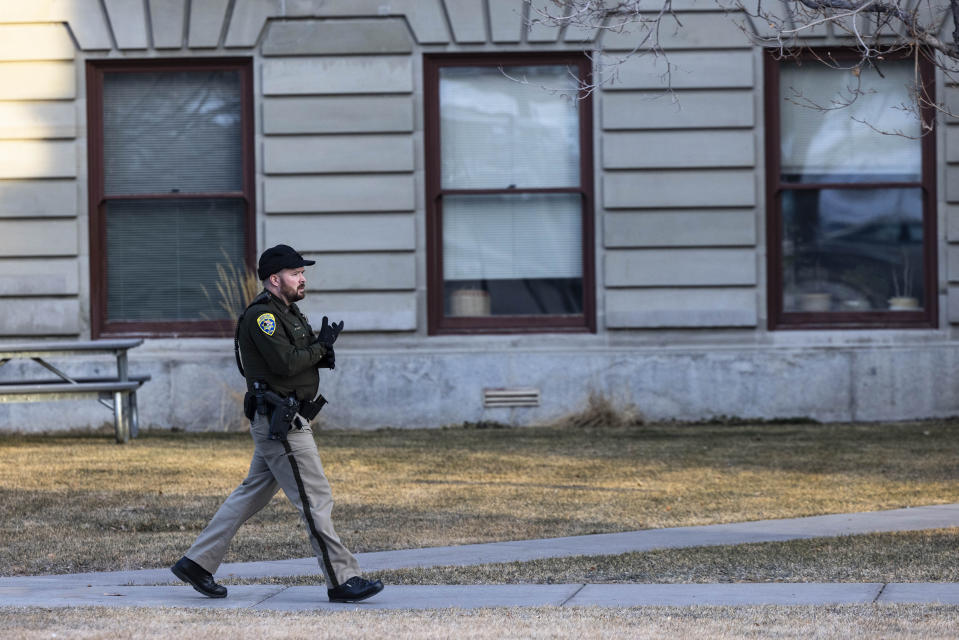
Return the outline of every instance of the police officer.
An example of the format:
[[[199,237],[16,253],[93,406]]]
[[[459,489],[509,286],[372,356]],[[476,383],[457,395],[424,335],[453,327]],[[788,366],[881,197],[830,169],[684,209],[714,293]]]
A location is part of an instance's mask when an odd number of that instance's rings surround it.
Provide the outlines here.
[[[330,602],[355,602],[371,597],[384,588],[379,580],[371,582],[361,577],[357,561],[339,539],[331,522],[332,496],[309,424],[324,401],[317,395],[319,380],[318,368],[334,366],[333,343],[343,324],[328,325],[326,317],[318,337],[294,302],[305,298],[305,267],[316,263],[305,259],[291,247],[282,244],[268,249],[259,257],[258,274],[265,289],[242,314],[237,327],[238,363],[248,382],[247,407],[255,448],[248,475],[225,501],[185,555],[171,569],[176,576],[210,598],[225,598],[228,589],[212,579],[237,531],[242,524],[266,505],[280,488],[300,512],[326,580]],[[271,416],[279,407],[266,406],[262,399],[263,384],[272,398],[290,399],[296,413],[287,433],[271,433]],[[250,401],[260,395],[259,411],[252,410]]]

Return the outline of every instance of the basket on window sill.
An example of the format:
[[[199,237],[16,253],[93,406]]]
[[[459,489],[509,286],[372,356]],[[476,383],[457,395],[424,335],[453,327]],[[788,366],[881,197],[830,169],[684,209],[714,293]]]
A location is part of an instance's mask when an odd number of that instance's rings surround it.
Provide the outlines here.
[[[459,289],[452,292],[450,300],[450,316],[461,317],[489,316],[491,311],[490,295],[487,291],[476,289]]]

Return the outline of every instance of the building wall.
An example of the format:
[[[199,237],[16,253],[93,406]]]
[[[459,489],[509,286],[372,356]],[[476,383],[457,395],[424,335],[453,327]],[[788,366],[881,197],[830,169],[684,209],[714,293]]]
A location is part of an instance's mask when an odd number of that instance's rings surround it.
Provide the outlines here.
[[[254,58],[257,221],[257,248],[287,241],[315,260],[304,311],[346,320],[335,372],[323,375],[327,425],[356,427],[436,425],[488,419],[527,424],[580,408],[592,390],[635,405],[650,419],[694,420],[720,415],[765,418],[806,416],[829,421],[942,416],[959,413],[959,400],[950,383],[959,353],[953,323],[959,323],[959,119],[943,115],[937,133],[939,201],[940,327],[929,331],[766,331],[762,53],[741,31],[763,27],[719,11],[707,0],[674,1],[683,29],[662,31],[674,69],[666,82],[662,57],[643,56],[613,63],[636,46],[636,35],[523,26],[532,9],[521,0],[147,0],[0,0],[0,339],[90,338],[89,236],[87,214],[85,62],[92,59],[250,55]],[[599,72],[616,74],[594,97],[598,333],[581,335],[427,336],[422,53],[579,50],[601,46]],[[240,380],[234,371],[230,340],[152,339],[131,354],[132,368],[155,376],[142,392],[143,423],[166,427],[217,428],[235,419]],[[25,430],[100,423],[110,416],[82,403],[67,412],[62,404],[0,405],[0,423]],[[484,409],[483,388],[539,388],[540,407]],[[939,77],[939,89],[954,113],[959,113],[959,90]],[[814,42],[843,43],[835,33],[819,32]],[[15,376],[30,366],[9,364],[0,375]]]

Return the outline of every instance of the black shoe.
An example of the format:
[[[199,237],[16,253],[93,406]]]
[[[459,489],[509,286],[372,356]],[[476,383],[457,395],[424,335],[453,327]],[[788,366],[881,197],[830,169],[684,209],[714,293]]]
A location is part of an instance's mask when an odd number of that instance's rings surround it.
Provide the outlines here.
[[[332,589],[328,589],[329,602],[356,602],[361,601],[373,596],[383,590],[384,586],[380,580],[371,582],[358,576],[354,576],[342,584]]]
[[[211,598],[223,598],[227,596],[227,588],[216,583],[210,573],[184,555],[171,569],[174,575],[181,580],[192,585],[195,590]]]

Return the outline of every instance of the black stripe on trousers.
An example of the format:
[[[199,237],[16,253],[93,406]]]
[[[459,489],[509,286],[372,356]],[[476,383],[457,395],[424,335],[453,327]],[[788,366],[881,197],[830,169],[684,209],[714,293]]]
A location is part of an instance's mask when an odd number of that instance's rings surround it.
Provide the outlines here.
[[[286,438],[285,437],[281,440],[289,460],[298,489],[300,497],[304,515],[311,533],[318,543],[321,550],[324,566],[330,581],[335,589],[340,586],[330,560],[328,550],[324,540],[317,530],[312,516],[311,505],[292,450]]]

